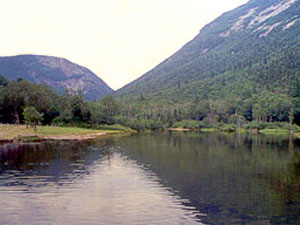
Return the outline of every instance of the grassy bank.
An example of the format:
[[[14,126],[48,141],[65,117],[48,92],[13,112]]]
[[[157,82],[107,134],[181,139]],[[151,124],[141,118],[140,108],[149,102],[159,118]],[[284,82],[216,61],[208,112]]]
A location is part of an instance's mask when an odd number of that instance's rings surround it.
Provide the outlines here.
[[[227,132],[246,133],[256,134],[275,135],[293,135],[298,138],[300,139],[300,132],[298,131],[291,130],[285,129],[272,129],[254,130],[241,129],[231,130],[224,130],[213,128],[204,128],[196,129],[178,128],[168,128],[168,130],[175,131],[190,131],[209,132]]]
[[[245,132],[253,133],[274,134],[299,134],[295,136],[300,137],[300,132],[300,127],[294,124],[290,124],[285,122],[260,122],[262,123],[254,122],[250,122],[242,124],[238,126],[236,124],[218,123],[210,124],[206,122],[200,121],[187,120],[183,120],[174,124],[171,130],[186,130],[205,131],[209,131],[236,132],[242,133]]]
[[[259,133],[268,134],[293,134],[294,132],[293,130],[281,129],[263,129],[265,130],[260,130]]]
[[[36,132],[30,127],[28,128],[24,125],[0,125],[0,140],[13,140],[17,139],[22,140],[47,139],[64,139],[68,140],[79,139],[89,139],[104,135],[111,134],[121,133],[126,132],[123,130],[110,129],[107,126],[106,129],[89,129],[73,127],[66,127],[44,126],[39,126]]]

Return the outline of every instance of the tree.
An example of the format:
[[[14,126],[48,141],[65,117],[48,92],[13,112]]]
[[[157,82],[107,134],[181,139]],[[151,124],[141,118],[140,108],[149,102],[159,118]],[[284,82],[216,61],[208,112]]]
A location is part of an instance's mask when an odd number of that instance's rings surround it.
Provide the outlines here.
[[[60,118],[63,122],[68,123],[75,123],[86,122],[90,120],[90,110],[87,103],[85,102],[81,92],[79,91],[67,90],[64,94],[61,99],[60,106]]]
[[[244,124],[246,122],[245,117],[238,114],[234,114],[232,115],[231,116],[229,122],[236,125],[238,129],[240,129],[242,124]]]
[[[34,107],[36,110],[45,114],[45,120],[43,121],[49,124],[58,113],[57,101],[59,97],[54,91],[47,87],[43,85],[31,83],[27,81],[21,80],[19,81],[12,81],[8,82],[6,86],[0,86],[0,108],[3,122],[19,124],[23,119],[23,109],[28,106]]]
[[[295,111],[294,107],[291,107],[289,113],[289,122],[291,125],[294,121],[294,116],[295,118],[294,114],[295,116]]]
[[[90,123],[93,124],[101,124],[102,120],[102,115],[103,107],[100,103],[99,101],[97,102],[93,102],[89,103],[89,107],[88,105],[90,112],[91,116],[90,117]]]
[[[20,121],[21,107],[24,106],[24,98],[20,83],[18,82],[12,81],[14,82],[10,82],[5,88],[3,94],[3,103],[5,110],[7,114],[10,114],[10,119],[13,123],[18,124],[20,124]]]
[[[43,113],[39,113],[34,107],[25,107],[23,111],[24,120],[25,124],[29,125],[33,127],[35,132],[37,131],[36,127],[43,119]]]
[[[114,116],[117,116],[120,110],[119,106],[115,99],[112,95],[110,95],[102,99],[101,100],[100,102],[103,107],[102,118],[104,123],[111,124],[114,122],[113,119]]]
[[[266,120],[267,115],[266,108],[260,103],[262,102],[254,104],[252,111],[253,111],[253,116],[257,122],[265,122]]]

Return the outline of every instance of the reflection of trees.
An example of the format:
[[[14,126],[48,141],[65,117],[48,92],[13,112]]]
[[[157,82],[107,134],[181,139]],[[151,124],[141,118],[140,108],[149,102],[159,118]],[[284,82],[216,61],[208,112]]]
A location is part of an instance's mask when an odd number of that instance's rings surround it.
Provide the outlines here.
[[[91,142],[82,142],[78,141],[72,142],[44,142],[37,144],[8,144],[0,147],[0,176],[4,176],[14,170],[14,174],[21,179],[24,176],[29,176],[25,183],[34,182],[34,177],[44,177],[49,182],[59,182],[63,179],[74,179],[88,174],[88,167],[92,165],[95,161],[112,154],[108,149],[113,144],[108,140],[103,141]],[[10,182],[10,180],[5,180],[2,182]],[[0,186],[2,185],[0,181]]]
[[[255,219],[255,215],[262,215],[269,219],[275,214],[282,215],[290,209],[288,205],[281,203],[289,202],[290,198],[299,201],[299,186],[300,182],[297,167],[299,160],[296,152],[297,144],[288,136],[234,134],[220,133],[198,133],[168,132],[164,134],[148,134],[119,141],[122,149],[131,158],[146,165],[159,176],[164,184],[170,186],[173,190],[178,191],[182,198],[190,199],[192,203],[201,212],[208,213],[209,217],[205,220],[213,219],[209,222],[225,221],[231,218]],[[290,213],[289,217],[294,218],[296,214]],[[235,221],[226,221],[231,224]],[[281,188],[277,189],[279,184]]]

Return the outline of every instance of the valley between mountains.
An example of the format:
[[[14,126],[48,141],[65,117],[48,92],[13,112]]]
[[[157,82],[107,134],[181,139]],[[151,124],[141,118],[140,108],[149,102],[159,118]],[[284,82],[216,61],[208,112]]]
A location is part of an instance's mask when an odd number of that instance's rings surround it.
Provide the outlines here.
[[[23,108],[33,107],[44,116],[43,124],[77,125],[91,127],[117,124],[139,130],[164,128],[217,129],[232,131],[242,129],[254,129],[261,130],[270,129],[297,130],[300,123],[300,5],[299,0],[250,0],[245,4],[231,11],[225,13],[204,27],[197,36],[160,64],[137,79],[115,92],[100,78],[88,69],[61,58],[35,55],[23,55],[0,58],[0,73],[2,77],[0,120],[4,123],[20,123],[24,121]],[[39,99],[35,100],[37,94]]]

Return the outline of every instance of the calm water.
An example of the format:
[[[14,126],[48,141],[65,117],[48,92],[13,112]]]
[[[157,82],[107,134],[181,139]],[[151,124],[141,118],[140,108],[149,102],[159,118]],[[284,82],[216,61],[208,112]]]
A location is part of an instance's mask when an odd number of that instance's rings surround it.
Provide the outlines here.
[[[166,132],[164,133],[153,133],[117,138],[109,138],[88,142],[58,142],[24,145],[8,145],[0,147],[0,224],[42,224],[80,224],[84,225],[95,224],[124,224],[128,225],[143,224],[260,224],[300,224],[300,143],[290,137],[226,134]]]

